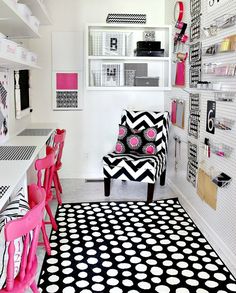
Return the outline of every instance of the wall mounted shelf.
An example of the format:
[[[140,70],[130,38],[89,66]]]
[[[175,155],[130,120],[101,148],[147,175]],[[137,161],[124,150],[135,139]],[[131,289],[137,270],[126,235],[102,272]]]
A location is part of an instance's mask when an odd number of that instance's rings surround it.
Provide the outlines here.
[[[18,58],[10,56],[6,54],[0,54],[0,67],[2,68],[18,70],[31,69],[40,69],[40,67],[35,64],[29,63],[30,62],[25,62]]]
[[[15,6],[10,3],[12,2],[5,0],[0,0],[0,28],[2,33],[11,38],[39,38],[40,36],[39,34],[30,24],[17,10]]]
[[[41,25],[48,25],[52,24],[52,20],[49,14],[48,13],[47,9],[43,2],[39,0],[21,0],[21,3],[23,3],[27,5],[31,10],[34,16],[36,16],[39,20]]]

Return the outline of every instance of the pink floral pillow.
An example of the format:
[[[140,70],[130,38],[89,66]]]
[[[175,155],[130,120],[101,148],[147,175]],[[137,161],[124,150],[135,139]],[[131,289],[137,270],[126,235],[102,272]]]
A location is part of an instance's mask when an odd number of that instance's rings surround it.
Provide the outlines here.
[[[144,154],[155,155],[156,153],[156,146],[155,142],[157,134],[157,130],[155,127],[151,127],[144,130],[139,130],[131,129],[126,126],[122,125],[119,125],[119,132],[118,139],[116,145],[116,150],[115,148],[116,153],[139,153]]]

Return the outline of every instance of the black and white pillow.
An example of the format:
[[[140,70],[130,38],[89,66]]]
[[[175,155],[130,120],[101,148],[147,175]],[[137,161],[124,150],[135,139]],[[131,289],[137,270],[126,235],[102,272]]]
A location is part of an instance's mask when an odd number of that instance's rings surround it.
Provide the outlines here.
[[[6,224],[10,221],[17,219],[24,216],[29,210],[29,205],[25,198],[23,188],[20,188],[16,194],[16,195],[12,201],[10,201],[6,208],[0,213],[0,289],[5,285],[7,273],[8,254],[8,250],[9,244],[5,240],[5,236],[4,232]],[[15,247],[14,262],[14,277],[16,277],[19,272],[20,268],[22,254],[23,248],[23,238],[17,238],[14,243]]]

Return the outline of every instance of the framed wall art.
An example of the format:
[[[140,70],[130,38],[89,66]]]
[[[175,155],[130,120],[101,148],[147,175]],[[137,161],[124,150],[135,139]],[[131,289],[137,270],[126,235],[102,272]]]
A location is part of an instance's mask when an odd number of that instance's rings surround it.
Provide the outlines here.
[[[82,83],[82,76],[81,72],[53,72],[53,110],[61,111],[72,110],[78,110],[82,109],[82,104],[80,84]]]
[[[8,74],[7,72],[0,72],[0,141],[1,143],[5,141],[8,137],[8,126],[9,118],[8,99],[8,89],[9,85]]]

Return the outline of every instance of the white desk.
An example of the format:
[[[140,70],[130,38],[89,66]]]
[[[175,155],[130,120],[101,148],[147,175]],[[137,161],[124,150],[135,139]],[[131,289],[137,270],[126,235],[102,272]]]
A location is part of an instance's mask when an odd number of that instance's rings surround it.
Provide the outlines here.
[[[55,124],[31,124],[27,126],[27,129],[33,129],[41,128],[50,129],[49,134],[44,136],[13,136],[10,140],[3,144],[3,146],[37,146],[29,160],[0,160],[0,186],[10,186],[9,188],[0,199],[0,211],[12,194],[15,189],[21,181],[25,180],[27,172],[38,155],[45,145],[46,142],[51,135],[55,129]]]

